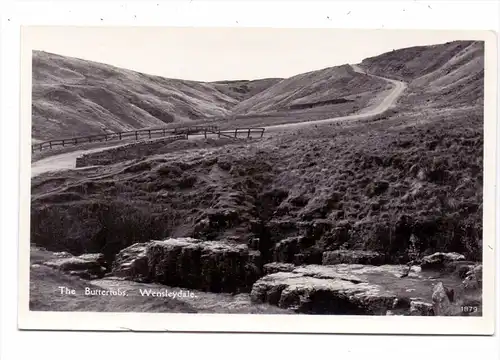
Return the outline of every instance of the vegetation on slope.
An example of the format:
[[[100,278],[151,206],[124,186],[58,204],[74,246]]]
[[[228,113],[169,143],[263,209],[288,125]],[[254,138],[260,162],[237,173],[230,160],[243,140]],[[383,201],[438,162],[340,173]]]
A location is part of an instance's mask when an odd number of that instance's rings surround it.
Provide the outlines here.
[[[279,80],[273,79],[254,81],[240,81],[236,85],[228,82],[210,83],[164,78],[145,74],[108,65],[34,50],[33,57],[32,121],[32,136],[37,140],[61,137],[78,136],[99,133],[106,129],[110,131],[130,130],[139,128],[163,126],[167,123],[188,121],[196,119],[217,116],[226,116],[231,108],[244,98],[252,95]]]
[[[75,253],[102,252],[111,258],[122,248],[136,242],[173,236],[192,236],[211,240],[235,236],[242,243],[258,237],[265,253],[278,241],[291,236],[301,235],[307,237],[308,248],[317,258],[322,251],[341,248],[375,250],[385,253],[392,262],[406,261],[410,235],[418,236],[420,251],[456,251],[466,254],[473,260],[481,257],[482,179],[482,114],[458,111],[450,118],[446,113],[420,125],[414,116],[342,129],[334,126],[323,126],[251,146],[235,145],[184,154],[180,152],[156,156],[140,161],[120,163],[106,169],[88,169],[85,177],[74,171],[63,174],[44,175],[33,180],[32,226],[31,233],[32,241],[53,250],[68,250]]]
[[[35,141],[55,138],[80,136],[108,131],[122,131],[142,128],[163,126],[167,124],[213,120],[226,120],[232,127],[237,117],[241,126],[256,125],[256,119],[244,117],[254,114],[263,115],[258,121],[260,126],[268,120],[274,123],[286,122],[292,110],[300,121],[346,115],[365,107],[375,93],[385,90],[388,85],[382,80],[354,72],[348,65],[309,72],[286,79],[272,78],[268,79],[208,82],[200,82],[165,78],[149,75],[94,62],[57,55],[39,51],[33,51],[32,127],[32,135]],[[311,107],[315,105],[315,111],[307,115],[302,109]],[[266,117],[269,112],[279,115],[277,119]]]
[[[121,249],[133,243],[173,236],[191,236],[205,240],[232,239],[241,242],[256,242],[265,261],[272,261],[276,243],[290,238],[283,246],[300,246],[289,250],[302,255],[296,260],[303,263],[320,263],[322,251],[339,249],[375,250],[384,254],[390,263],[408,262],[411,236],[417,241],[412,245],[421,255],[436,251],[456,251],[475,261],[481,259],[482,239],[483,114],[481,93],[459,93],[459,98],[446,90],[448,86],[460,90],[461,80],[451,81],[458,73],[466,77],[471,64],[480,64],[475,60],[457,61],[480,45],[474,43],[453,52],[440,66],[428,67],[424,57],[419,71],[413,66],[415,76],[397,112],[384,119],[349,125],[331,124],[308,128],[257,142],[174,152],[170,149],[159,150],[156,156],[116,164],[108,167],[42,175],[32,181],[31,240],[51,250],[68,250],[74,253],[102,252],[110,259]],[[461,64],[449,73],[438,70],[452,68],[455,63]],[[480,86],[481,81],[468,81],[469,86]],[[376,61],[372,59],[369,63],[377,71]]]
[[[373,74],[400,79],[409,82],[409,89],[408,96],[402,98],[401,103],[408,109],[436,107],[444,108],[449,107],[482,106],[484,94],[484,43],[479,41],[455,41],[448,43],[430,46],[419,46],[397,50],[363,60],[361,66]]]
[[[352,68],[348,65],[343,65],[296,75],[282,81],[262,91],[256,95],[240,103],[232,109],[233,115],[241,115],[251,113],[263,113],[275,111],[284,111],[292,109],[297,106],[317,103],[320,102],[333,102],[340,99],[355,100],[367,93],[373,93],[384,90],[388,83],[379,79],[354,72]]]

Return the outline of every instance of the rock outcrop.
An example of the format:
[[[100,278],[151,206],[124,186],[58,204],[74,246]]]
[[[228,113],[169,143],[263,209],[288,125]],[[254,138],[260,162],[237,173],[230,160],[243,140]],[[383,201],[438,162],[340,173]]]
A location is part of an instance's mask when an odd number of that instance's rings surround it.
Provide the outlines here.
[[[273,257],[274,261],[278,262],[287,263],[293,263],[295,260],[295,256],[300,253],[301,246],[301,242],[305,239],[301,235],[296,237],[292,237],[286,238],[280,241],[275,245],[273,253]]]
[[[426,302],[418,300],[415,300],[411,301],[410,306],[409,315],[416,316],[433,316],[434,314],[433,304]]]
[[[306,276],[293,272],[291,273],[276,273],[266,276],[255,283],[251,295],[253,301],[260,302],[266,302],[284,308],[292,309],[301,313],[328,314],[385,314],[392,306],[396,295],[384,291],[380,286],[366,283],[356,283],[337,278],[324,279]]]
[[[452,289],[446,288],[442,282],[438,282],[434,287],[432,297],[434,314],[437,316],[446,316],[453,315],[454,310],[452,303],[454,299],[454,294]]]
[[[437,252],[431,255],[423,257],[420,265],[422,270],[442,270],[454,262],[461,261],[465,261],[465,256],[454,252],[448,253]]]
[[[294,264],[289,263],[285,263],[273,262],[272,263],[268,263],[263,266],[263,273],[266,275],[275,273],[280,272],[290,272],[294,270],[295,268]]]
[[[482,289],[482,280],[483,266],[481,265],[477,265],[471,269],[466,273],[465,278],[462,283],[463,288],[464,288],[468,290],[477,290]]]
[[[55,259],[45,262],[44,265],[67,273],[76,276],[86,279],[91,280],[104,277],[106,270],[106,262],[103,255],[99,253],[93,254],[86,254],[78,256],[74,256],[66,252],[61,252],[59,253],[54,253]]]
[[[258,303],[268,303],[283,308],[291,309],[299,313],[322,314],[344,314],[384,315],[389,311],[410,313],[412,299],[402,290],[412,281],[421,281],[416,279],[404,280],[400,279],[400,275],[405,266],[393,265],[376,266],[368,265],[340,264],[327,266],[321,265],[311,265],[299,266],[291,269],[291,264],[273,264],[265,264],[264,271],[269,273],[255,283],[251,292],[251,299]],[[425,312],[419,304],[413,304],[414,312]],[[419,274],[411,274],[415,278]]]
[[[148,262],[146,251],[147,243],[137,243],[120,251],[116,256],[111,271],[114,276],[125,278],[129,280],[140,282],[147,282],[150,278]]]
[[[336,250],[334,251],[327,251],[323,253],[322,264],[325,265],[348,264],[357,264],[378,265],[382,265],[385,261],[384,255],[373,251],[349,250]]]
[[[118,255],[113,266],[113,275],[132,280],[139,279],[168,285],[213,292],[241,292],[250,291],[251,286],[262,274],[261,256],[259,251],[249,250],[247,245],[220,241],[204,241],[192,238],[170,238],[162,241],[152,241],[142,244],[136,244],[121,251]]]

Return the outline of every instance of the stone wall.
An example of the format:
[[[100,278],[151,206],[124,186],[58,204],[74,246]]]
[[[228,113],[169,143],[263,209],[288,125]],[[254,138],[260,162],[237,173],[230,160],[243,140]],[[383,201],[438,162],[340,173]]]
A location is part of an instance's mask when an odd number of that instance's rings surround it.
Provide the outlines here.
[[[165,145],[179,140],[186,139],[186,135],[179,135],[166,138],[138,142],[97,152],[82,155],[76,159],[76,168],[100,165],[107,165],[123,161],[131,160],[154,154]]]

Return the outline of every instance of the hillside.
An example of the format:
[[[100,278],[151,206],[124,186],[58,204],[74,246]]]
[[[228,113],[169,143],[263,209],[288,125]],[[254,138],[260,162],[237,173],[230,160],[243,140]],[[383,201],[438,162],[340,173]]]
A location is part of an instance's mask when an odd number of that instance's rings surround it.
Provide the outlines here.
[[[220,81],[210,83],[219,91],[237,100],[242,101],[249,98],[274,85],[278,83],[284,79],[278,78],[270,78],[266,79],[260,79],[248,81],[248,80]]]
[[[251,96],[280,79],[271,79],[252,81],[209,83],[165,78],[149,75],[104,64],[38,51],[33,51],[32,123],[32,136],[37,140],[99,133],[106,129],[110,131],[129,130],[147,127],[159,127],[166,123],[177,122],[181,123],[200,118],[227,115],[232,107],[246,97]]]
[[[328,68],[297,75],[287,79],[274,78],[251,80],[204,82],[162,78],[95,62],[38,51],[33,51],[32,129],[33,141],[99,133],[103,131],[123,131],[148,127],[159,127],[169,123],[184,123],[208,118],[232,120],[250,115],[282,114],[287,120],[291,110],[299,122],[309,118],[318,119],[351,114],[366,106],[375,93],[386,89],[387,83],[382,80],[356,73],[347,65]]]
[[[483,97],[484,69],[484,43],[479,41],[456,41],[438,45],[412,47],[397,50],[363,60],[361,66],[373,74],[399,79],[410,82],[408,96],[402,99],[402,104],[438,107],[463,106],[469,106],[482,105]]]
[[[49,251],[67,251],[73,254],[101,253],[108,263],[131,264],[129,254],[139,265],[131,268],[133,281],[145,258],[124,249],[135,243],[150,253],[141,274],[164,285],[215,292],[240,291],[254,299],[305,313],[353,314],[353,301],[360,293],[364,300],[395,305],[383,297],[387,289],[404,297],[407,305],[416,299],[432,307],[435,280],[448,277],[458,306],[481,306],[481,270],[474,270],[476,281],[468,275],[482,259],[483,171],[483,44],[473,42],[457,42],[434,46],[404,49],[365,60],[361,66],[378,75],[403,79],[409,84],[396,106],[387,113],[360,121],[343,121],[266,131],[264,138],[238,141],[217,138],[184,140],[158,147],[138,145],[122,149],[118,157],[115,149],[95,154],[95,160],[108,159],[105,166],[88,166],[57,172],[46,172],[31,179],[31,243]],[[385,96],[379,92],[390,87],[386,82],[342,66],[303,74],[276,82],[246,83],[224,81],[215,83],[228,98],[236,99],[239,92],[255,93],[251,98],[240,97],[229,120],[233,124],[254,117],[266,123],[279,116],[289,123],[318,112],[318,116],[331,116],[373,103]],[[412,272],[392,274],[386,269],[402,269],[410,261],[431,257],[437,252],[454,253],[455,259],[435,272],[419,267]],[[32,286],[32,301],[41,309],[51,308],[48,290]],[[51,274],[37,267],[32,273],[38,283],[51,282]],[[194,310],[196,304],[168,303],[160,308]],[[115,303],[114,309],[131,308],[128,303]],[[331,103],[342,98],[355,100],[340,105]],[[140,244],[168,238],[167,243]],[[362,273],[353,278],[353,269]],[[138,300],[138,310],[146,304]],[[339,266],[349,270],[340,274]],[[106,278],[98,286],[106,286]]]
[[[309,72],[293,76],[265,89],[254,96],[240,103],[232,109],[234,115],[239,115],[253,113],[261,113],[309,108],[320,106],[340,104],[350,102],[354,102],[359,98],[368,93],[371,97],[373,92],[383,90],[388,84],[382,80],[354,72],[348,64]]]

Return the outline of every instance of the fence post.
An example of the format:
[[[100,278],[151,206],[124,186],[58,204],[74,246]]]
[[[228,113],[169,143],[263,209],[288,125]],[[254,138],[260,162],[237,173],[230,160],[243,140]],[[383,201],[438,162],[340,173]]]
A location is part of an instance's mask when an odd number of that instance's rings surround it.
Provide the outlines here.
[[[238,129],[235,129],[235,133],[234,137],[237,138],[237,135]]]
[[[262,129],[261,134],[260,138],[261,137],[262,139],[263,135],[263,134],[265,130],[266,129]]]
[[[65,141],[63,138],[62,143],[63,148],[65,145]]]
[[[135,139],[138,140],[138,133],[139,132],[135,131]]]
[[[151,130],[148,130],[149,138],[150,140],[151,138]]]
[[[49,146],[51,150],[52,148],[52,141],[49,141]]]
[[[42,151],[42,143],[40,143],[40,151]]]
[[[123,133],[119,132],[119,140],[122,140],[122,134]]]
[[[218,138],[222,137],[221,136],[221,132],[219,129],[218,134]]]
[[[105,141],[108,141],[108,138],[106,133],[105,137]]]
[[[206,140],[207,137],[207,129],[204,130],[204,136]]]
[[[77,145],[77,138],[74,138],[74,144]]]
[[[247,138],[250,138],[251,130],[249,127],[248,132]]]

